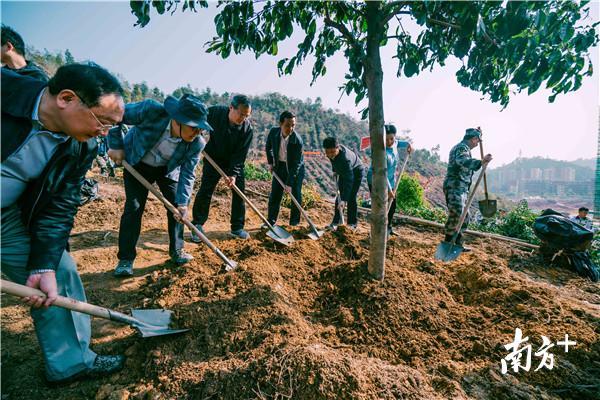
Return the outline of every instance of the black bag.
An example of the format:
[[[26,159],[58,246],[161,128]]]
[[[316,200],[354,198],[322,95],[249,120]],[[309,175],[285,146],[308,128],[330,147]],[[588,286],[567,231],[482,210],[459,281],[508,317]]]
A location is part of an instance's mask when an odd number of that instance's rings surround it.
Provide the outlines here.
[[[566,217],[557,213],[552,210],[545,210],[543,214],[535,220],[533,227],[534,232],[540,240],[554,247],[564,249],[584,250],[588,248],[593,238],[593,232],[572,221]]]
[[[99,197],[98,190],[99,192],[98,182],[95,180],[90,178],[86,178],[83,183],[81,190],[81,196],[80,205],[83,205],[91,201],[98,199]]]
[[[536,218],[533,227],[534,232],[538,238],[542,241],[540,251],[545,261],[549,264],[567,268],[576,271],[579,275],[590,279],[596,283],[600,278],[600,271],[596,265],[592,262],[588,250],[593,238],[593,232],[570,220],[566,217],[553,210],[545,210],[540,217]]]

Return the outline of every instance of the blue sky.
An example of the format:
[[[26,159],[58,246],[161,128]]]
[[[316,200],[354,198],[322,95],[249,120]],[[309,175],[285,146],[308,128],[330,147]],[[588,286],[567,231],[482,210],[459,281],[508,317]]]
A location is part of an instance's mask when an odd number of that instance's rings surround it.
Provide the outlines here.
[[[1,1],[2,22],[16,29],[28,44],[38,49],[61,50],[69,49],[77,60],[93,60],[132,82],[144,81],[167,92],[187,84],[200,89],[208,87],[217,92],[235,92],[255,95],[275,91],[288,96],[303,99],[321,97],[324,105],[359,118],[353,99],[344,96],[338,104],[340,86],[347,68],[346,60],[339,54],[327,62],[327,74],[310,87],[310,60],[292,76],[278,77],[275,65],[279,59],[292,54],[301,37],[298,33],[282,44],[277,57],[263,56],[258,60],[251,54],[233,55],[226,60],[205,52],[204,44],[214,36],[215,3],[196,14],[177,12],[173,15],[157,16],[144,28],[134,27],[135,17],[130,13],[129,2],[45,2]],[[486,151],[494,155],[496,166],[512,161],[522,151],[523,156],[539,156],[570,160],[595,157],[597,149],[600,63],[597,47],[592,54],[596,73],[577,92],[558,97],[554,104],[547,103],[548,92],[542,90],[531,96],[520,94],[513,97],[507,109],[482,99],[482,95],[459,86],[454,75],[460,64],[455,58],[443,66],[409,79],[396,77],[392,47],[383,48],[385,117],[402,129],[410,129],[416,147],[430,148],[440,143],[442,159],[446,159],[450,148],[461,138],[465,128],[478,125],[484,129]],[[592,4],[593,19],[598,20],[599,3]]]

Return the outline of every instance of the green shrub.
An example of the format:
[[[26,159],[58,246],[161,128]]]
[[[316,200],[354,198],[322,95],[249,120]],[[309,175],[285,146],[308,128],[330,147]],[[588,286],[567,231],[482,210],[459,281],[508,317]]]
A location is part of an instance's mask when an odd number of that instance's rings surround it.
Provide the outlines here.
[[[407,174],[403,174],[400,180],[396,194],[396,199],[399,210],[404,211],[410,209],[420,209],[425,207],[426,203],[424,199],[424,190],[419,181],[416,177]]]
[[[481,221],[481,222],[472,224],[471,229],[492,233],[496,233],[505,236],[512,237],[524,240],[528,242],[537,244],[540,243],[533,230],[533,224],[538,215],[529,208],[526,200],[521,200],[515,209],[508,212],[505,216]]]
[[[322,197],[315,186],[311,184],[303,185],[302,192],[302,207],[306,210],[310,209],[314,207],[322,201]],[[286,193],[285,193],[281,204],[285,207],[290,208],[292,203],[290,196]]]
[[[252,163],[250,162],[246,162],[244,167],[245,179],[249,181],[267,181],[271,180],[271,175],[267,169],[257,164]]]
[[[401,211],[402,214],[409,216],[420,218],[427,220],[441,223],[445,223],[447,218],[447,214],[445,210],[438,207],[421,206],[417,207],[407,208]]]

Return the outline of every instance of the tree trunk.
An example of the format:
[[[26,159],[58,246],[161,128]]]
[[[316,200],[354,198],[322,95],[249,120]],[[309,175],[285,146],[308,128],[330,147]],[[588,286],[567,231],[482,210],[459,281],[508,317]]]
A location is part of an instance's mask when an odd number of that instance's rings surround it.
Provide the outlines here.
[[[381,24],[381,1],[367,1],[367,22],[368,26],[365,67],[365,77],[368,93],[369,117],[369,130],[371,142],[373,174],[371,199],[372,209],[370,220],[371,227],[370,248],[368,271],[376,279],[383,280],[385,274],[387,214],[387,168],[385,156],[383,100],[383,74],[380,53],[380,44],[383,32]]]

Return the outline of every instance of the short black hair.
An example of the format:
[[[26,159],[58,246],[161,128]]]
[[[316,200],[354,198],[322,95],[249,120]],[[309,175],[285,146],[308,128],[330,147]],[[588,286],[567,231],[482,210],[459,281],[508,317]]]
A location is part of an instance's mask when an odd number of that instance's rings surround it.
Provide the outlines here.
[[[234,95],[232,99],[230,105],[231,103],[231,106],[237,109],[240,105],[242,105],[246,107],[250,107],[251,105],[250,101],[248,97],[244,95]]]
[[[92,62],[86,63],[75,63],[62,66],[57,70],[55,74],[48,83],[49,93],[55,96],[59,94],[62,90],[71,90],[77,94],[83,103],[89,107],[98,106],[100,97],[110,94],[117,94],[123,97],[124,93],[120,83],[112,74],[102,67]]]
[[[586,207],[581,207],[577,210],[581,212],[582,211],[589,212],[589,209]]]
[[[394,136],[397,132],[397,131],[396,127],[392,124],[388,124],[384,125],[384,126],[386,134],[394,134]]]
[[[9,41],[11,43],[17,53],[25,57],[25,45],[23,40],[21,36],[13,29],[6,25],[2,24],[1,29],[1,45],[6,45]]]
[[[340,147],[338,141],[336,137],[328,137],[324,139],[322,144],[324,149],[328,149]]]
[[[287,119],[295,118],[296,116],[295,114],[290,111],[286,110],[281,113],[279,117],[279,122],[282,123]]]

